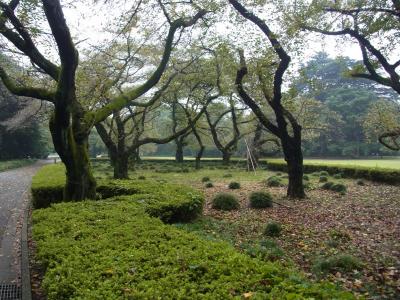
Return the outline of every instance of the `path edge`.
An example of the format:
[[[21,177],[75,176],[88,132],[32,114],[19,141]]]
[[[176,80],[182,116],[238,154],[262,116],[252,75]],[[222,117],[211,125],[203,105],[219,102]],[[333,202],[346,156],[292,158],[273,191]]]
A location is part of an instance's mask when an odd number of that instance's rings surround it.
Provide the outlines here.
[[[22,300],[32,300],[31,287],[30,275],[29,262],[29,258],[28,235],[28,227],[29,213],[31,206],[31,196],[29,192],[28,200],[29,199],[24,211],[23,223],[21,235],[21,278]]]

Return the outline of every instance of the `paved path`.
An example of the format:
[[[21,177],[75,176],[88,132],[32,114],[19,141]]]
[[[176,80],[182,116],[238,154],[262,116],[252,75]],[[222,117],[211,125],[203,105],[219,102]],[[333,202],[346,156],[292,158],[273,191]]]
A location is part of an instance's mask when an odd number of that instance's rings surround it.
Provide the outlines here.
[[[32,177],[40,167],[47,163],[46,161],[39,161],[34,164],[29,166],[2,172],[0,172],[0,283],[13,283],[19,285],[21,276],[20,272],[21,268],[20,264],[21,244],[21,233],[24,211],[28,203],[30,187]]]

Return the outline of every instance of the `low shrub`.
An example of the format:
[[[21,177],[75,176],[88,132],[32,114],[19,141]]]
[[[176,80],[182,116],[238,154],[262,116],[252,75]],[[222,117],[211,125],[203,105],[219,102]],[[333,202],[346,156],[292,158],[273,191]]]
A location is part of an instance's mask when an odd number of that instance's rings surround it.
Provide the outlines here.
[[[139,176],[138,179],[141,180],[145,180],[147,178],[144,176]]]
[[[329,182],[329,181],[325,183],[321,186],[322,189],[329,190],[339,193],[343,195],[347,192],[347,188],[344,184],[340,183]]]
[[[223,178],[229,178],[233,177],[233,175],[229,173],[227,174],[225,174],[224,173]]]
[[[350,293],[338,289],[335,285],[328,283],[313,283],[308,281],[296,270],[265,260],[280,256],[279,249],[267,243],[260,244],[259,254],[254,259],[238,252],[229,243],[204,240],[196,235],[163,223],[159,218],[167,222],[173,221],[175,215],[185,211],[184,215],[201,210],[203,202],[201,194],[191,188],[158,182],[146,181],[120,180],[112,181],[113,187],[105,190],[110,191],[119,187],[120,192],[136,191],[135,194],[117,196],[99,201],[86,201],[55,204],[48,208],[34,210],[32,216],[33,237],[37,247],[35,259],[41,262],[44,274],[42,285],[49,300],[70,299],[217,299],[241,298],[247,291],[252,291],[255,298],[266,299],[290,298],[339,299],[355,299]],[[61,187],[65,179],[62,168],[58,167],[61,174],[55,179],[47,173],[47,177],[53,183],[46,185],[42,180],[45,174],[34,179],[37,187],[46,189]],[[104,186],[111,181],[103,181]]]
[[[254,244],[255,243],[243,243],[240,245],[240,249],[245,253],[251,257],[261,259],[259,260],[268,261],[275,261],[282,258],[284,256],[284,252],[283,251],[274,241],[270,240],[263,240],[258,243]]]
[[[228,186],[229,189],[240,189],[241,186],[239,182],[230,182]]]
[[[206,182],[210,181],[210,177],[206,176],[202,178],[202,182]]]
[[[313,272],[318,274],[325,273],[335,273],[339,271],[342,272],[350,272],[354,270],[358,270],[362,269],[363,265],[361,261],[357,258],[353,256],[345,254],[340,254],[335,256],[318,258],[314,263],[312,268]]]
[[[310,180],[308,179],[310,179],[308,175],[303,175],[303,180],[308,181]]]
[[[43,284],[48,300],[69,299],[231,299],[240,299],[247,291],[252,291],[256,299],[356,299],[349,292],[341,291],[334,285],[326,282],[320,283],[309,282],[295,270],[284,266],[277,262],[263,261],[256,257],[268,257],[268,249],[259,251],[260,255],[252,258],[235,250],[230,244],[223,242],[206,241],[192,233],[164,224],[160,220],[147,216],[137,202],[122,200],[103,200],[56,204],[50,208],[33,211],[33,236],[37,245],[37,259],[42,262],[45,271]]]
[[[207,182],[205,185],[206,188],[210,188],[214,187],[213,183],[211,182]]]
[[[215,209],[224,210],[226,211],[238,209],[240,206],[238,200],[233,194],[225,193],[219,193],[213,198],[212,203],[212,207]]]
[[[10,160],[0,161],[0,172],[11,169],[13,169],[23,167],[34,163],[37,161],[34,159],[17,159],[13,160]]]
[[[273,206],[272,197],[270,193],[266,192],[258,191],[260,192],[252,192],[249,197],[250,205],[253,208],[264,208],[271,207]]]
[[[342,178],[342,174],[338,173],[339,174],[334,174],[333,177],[335,179],[341,179]]]
[[[271,222],[267,224],[264,231],[264,235],[272,237],[277,237],[281,235],[282,228],[280,224],[276,222]]]
[[[53,203],[63,202],[63,191],[65,183],[65,169],[63,164],[51,164],[43,167],[38,171],[32,179],[31,189],[32,199],[32,204],[34,208],[44,208],[49,206]]]
[[[400,185],[400,171],[391,169],[377,168],[357,166],[335,165],[325,165],[319,164],[305,163],[303,166],[304,172],[310,173],[319,171],[321,176],[327,176],[330,174],[336,174],[341,173],[342,177],[359,179],[357,178],[363,178],[363,179],[377,182],[381,182],[394,185]],[[287,164],[284,162],[267,162],[268,170],[276,171],[280,171],[287,172]]]
[[[267,185],[270,187],[277,187],[282,186],[281,178],[280,178],[276,176],[272,176],[267,179]]]
[[[103,199],[119,197],[127,200],[141,203],[145,211],[150,215],[158,218],[168,223],[193,220],[202,213],[204,198],[201,193],[189,187],[148,180],[99,180],[97,190],[99,198]],[[65,169],[62,164],[46,166],[39,170],[32,180],[32,196],[34,208],[45,208],[55,203],[63,201],[62,193],[65,180]]]
[[[327,182],[328,181],[328,177],[326,176],[320,176],[319,178],[319,182],[324,183],[322,182]]]
[[[333,182],[327,181],[329,182],[325,182],[321,187],[321,188],[326,190],[330,190],[331,188],[334,184],[334,182]]]
[[[347,192],[347,188],[344,184],[338,183],[336,184],[334,184],[330,189],[333,191],[337,192],[341,194],[345,194]]]
[[[364,184],[366,183],[362,180],[360,179],[356,181],[357,185],[362,186],[366,185]]]

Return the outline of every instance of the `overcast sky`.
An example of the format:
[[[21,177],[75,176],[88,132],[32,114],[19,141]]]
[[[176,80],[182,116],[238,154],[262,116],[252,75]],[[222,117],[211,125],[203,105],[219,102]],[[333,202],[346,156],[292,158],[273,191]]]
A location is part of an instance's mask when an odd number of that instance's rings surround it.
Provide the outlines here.
[[[109,5],[93,6],[88,6],[86,0],[76,4],[76,9],[65,8],[64,11],[68,24],[76,42],[80,41],[81,43],[80,47],[87,45],[94,45],[111,37],[102,30],[113,16],[117,17],[119,13],[118,10],[111,11]],[[330,57],[345,56],[358,60],[362,59],[360,50],[357,43],[351,42],[344,43],[342,39],[329,36],[324,36],[316,34],[311,34],[312,38],[305,44],[306,50],[306,56],[301,60],[307,60],[320,50],[328,53]],[[227,32],[229,25],[219,24],[219,28],[216,28],[216,31],[222,33]]]

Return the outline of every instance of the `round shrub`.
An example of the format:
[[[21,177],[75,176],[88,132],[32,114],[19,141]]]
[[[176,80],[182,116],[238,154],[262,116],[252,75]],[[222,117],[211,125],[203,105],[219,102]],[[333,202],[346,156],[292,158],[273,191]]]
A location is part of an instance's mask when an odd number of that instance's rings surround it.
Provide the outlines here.
[[[250,202],[250,206],[253,208],[263,208],[272,207],[273,205],[272,201],[272,197],[270,193],[266,192],[258,191],[260,192],[252,192],[249,197]]]
[[[311,189],[312,186],[309,181],[303,181],[303,185],[304,189]]]
[[[319,258],[314,262],[312,269],[314,273],[334,273],[339,271],[344,272],[350,272],[354,270],[361,270],[363,267],[363,263],[356,257],[346,254],[340,254],[329,257],[325,257]]]
[[[303,175],[303,180],[308,181],[309,181],[309,176],[307,175]]]
[[[205,185],[206,188],[210,188],[214,187],[213,183],[211,182],[207,182]]]
[[[347,190],[346,186],[344,184],[338,183],[339,184],[334,184],[331,188],[331,190],[337,192],[341,194],[345,194]]]
[[[228,186],[230,190],[231,189],[240,189],[240,187],[241,187],[239,182],[230,182]]]
[[[282,229],[281,225],[279,223],[275,222],[271,222],[267,224],[264,231],[264,234],[271,237],[276,237],[280,236]]]
[[[320,174],[318,175],[323,176],[329,176],[329,173],[326,171],[322,171],[318,173]]]
[[[328,181],[328,177],[326,176],[320,176],[319,178],[319,182],[323,183],[321,182],[327,182]]]
[[[202,182],[206,182],[210,181],[210,177],[206,176],[202,178]]]
[[[145,180],[147,178],[144,176],[139,176],[138,179],[141,180]]]
[[[215,209],[224,210],[226,211],[238,209],[240,207],[239,203],[237,199],[234,195],[227,193],[220,193],[215,196],[212,202],[212,207]]]
[[[333,175],[333,178],[337,179],[341,179],[342,178],[342,174],[338,173],[338,174]]]
[[[327,181],[329,182],[324,183],[321,188],[326,190],[330,190],[331,188],[334,184],[333,182]]]
[[[278,187],[282,185],[281,180],[279,177],[275,176],[272,176],[267,179],[267,185],[271,187]]]

